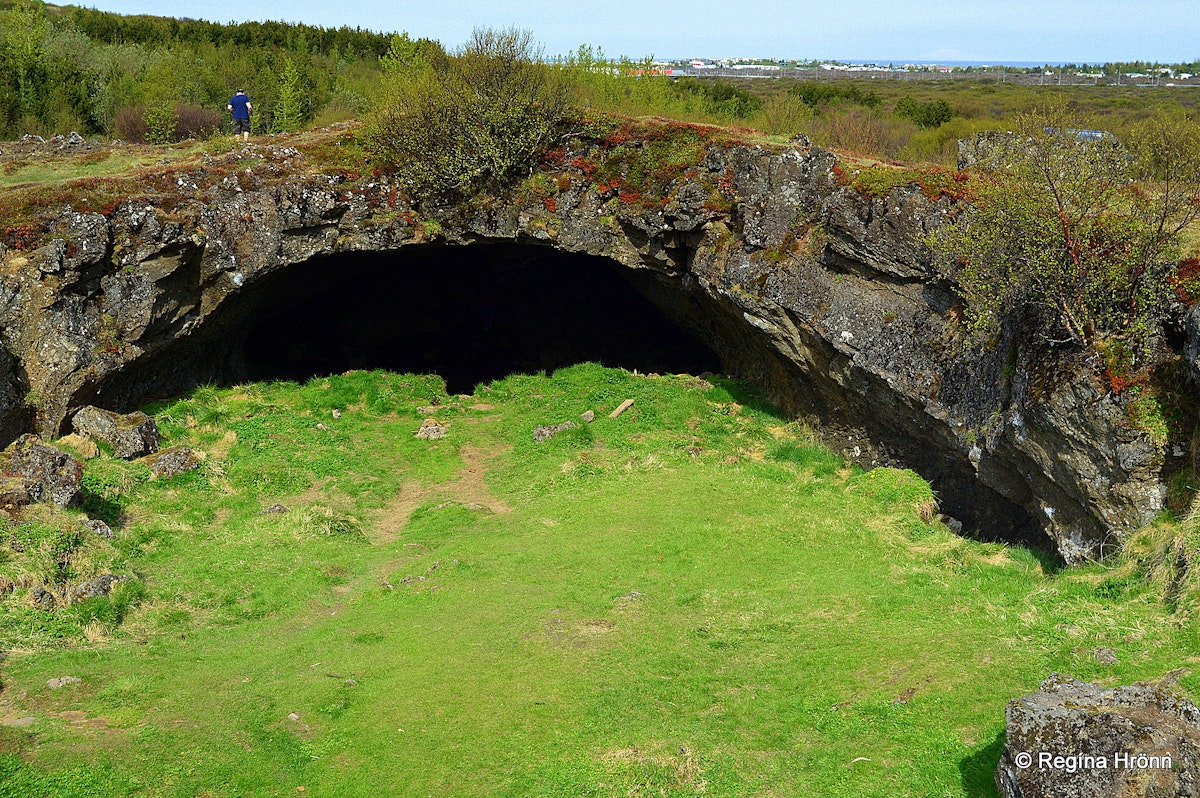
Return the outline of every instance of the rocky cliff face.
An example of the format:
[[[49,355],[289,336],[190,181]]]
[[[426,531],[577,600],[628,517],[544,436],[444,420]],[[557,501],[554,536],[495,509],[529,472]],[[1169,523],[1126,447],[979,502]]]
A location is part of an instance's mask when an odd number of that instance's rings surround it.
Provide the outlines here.
[[[945,219],[950,200],[930,200],[917,186],[901,187],[882,197],[866,197],[838,181],[834,156],[815,148],[710,147],[702,163],[672,179],[657,202],[640,201],[590,180],[581,153],[567,153],[547,170],[549,187],[431,207],[412,208],[386,176],[367,178],[289,168],[303,158],[290,147],[252,145],[223,161],[255,164],[239,171],[207,166],[167,175],[178,190],[116,204],[105,212],[64,211],[47,220],[47,234],[25,249],[3,249],[0,277],[0,433],[6,442],[28,428],[56,433],[69,414],[88,403],[123,411],[151,396],[240,375],[242,339],[256,303],[297,264],[340,253],[399,251],[416,244],[456,247],[499,240],[608,258],[627,269],[630,280],[670,318],[709,344],[731,371],[757,384],[789,411],[817,413],[847,456],[865,463],[906,464],[933,481],[946,511],[986,537],[1049,540],[1069,563],[1096,555],[1163,508],[1163,445],[1130,425],[1122,397],[1110,395],[1085,359],[1052,358],[1011,339],[981,351],[961,343],[953,291],[930,268],[918,237]]]

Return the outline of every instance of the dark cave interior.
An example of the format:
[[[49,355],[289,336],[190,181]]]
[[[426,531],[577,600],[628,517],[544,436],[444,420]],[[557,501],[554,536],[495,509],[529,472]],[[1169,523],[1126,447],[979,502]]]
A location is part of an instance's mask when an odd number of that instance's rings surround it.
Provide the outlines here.
[[[393,253],[356,253],[320,258],[292,268],[254,290],[253,310],[245,316],[244,364],[249,378],[298,380],[360,368],[379,368],[399,372],[436,373],[444,378],[451,393],[470,393],[477,384],[517,373],[549,372],[568,365],[589,361],[646,372],[700,372],[721,370],[716,353],[669,319],[624,276],[629,270],[607,259],[527,245],[482,244],[458,247],[411,247]]]

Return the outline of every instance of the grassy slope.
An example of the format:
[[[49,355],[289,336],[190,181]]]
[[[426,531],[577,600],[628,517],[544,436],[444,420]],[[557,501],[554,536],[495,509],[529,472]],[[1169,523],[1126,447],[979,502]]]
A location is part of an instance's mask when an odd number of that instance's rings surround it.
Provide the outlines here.
[[[443,396],[436,379],[362,373],[311,382],[208,391],[155,410],[168,438],[209,452],[202,472],[146,483],[136,467],[103,458],[88,463],[94,486],[125,486],[127,518],[116,543],[148,593],[118,628],[78,617],[65,647],[30,624],[34,612],[4,604],[0,624],[10,647],[28,640],[5,665],[0,718],[37,717],[29,729],[0,728],[0,795],[615,795],[823,796],[990,795],[1006,700],[1032,690],[1053,670],[1114,683],[1151,677],[1190,661],[1195,648],[1150,594],[1097,588],[1100,570],[1048,573],[1028,551],[959,540],[918,518],[930,489],[907,471],[853,472],[807,442],[803,433],[731,386],[579,366],[547,377],[511,377],[461,401]],[[591,407],[597,422],[535,445],[532,427],[574,418]],[[450,432],[440,441],[417,440],[412,434],[434,399]],[[1118,650],[1119,665],[1101,667],[1091,653],[1102,645]],[[52,692],[44,682],[66,674],[84,682]],[[614,420],[606,412],[631,396],[634,408]],[[292,512],[263,515],[260,510],[279,500]]]

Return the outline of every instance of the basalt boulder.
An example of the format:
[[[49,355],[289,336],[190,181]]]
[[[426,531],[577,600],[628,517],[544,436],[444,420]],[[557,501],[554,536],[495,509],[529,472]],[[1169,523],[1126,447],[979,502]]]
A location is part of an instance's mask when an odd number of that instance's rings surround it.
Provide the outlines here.
[[[202,461],[200,455],[188,447],[184,446],[173,446],[141,459],[156,477],[172,477],[199,468]]]
[[[144,412],[136,411],[124,415],[92,406],[86,406],[75,413],[71,421],[76,433],[106,443],[117,457],[128,459],[144,456],[158,451],[160,443],[158,430],[155,421]]]
[[[24,505],[42,502],[65,507],[74,504],[81,490],[83,471],[81,463],[71,455],[44,443],[34,434],[24,434],[0,455],[0,501],[5,509],[11,510]]]
[[[1175,693],[1164,683],[1105,688],[1056,673],[1043,682],[1036,693],[1011,701],[1006,710],[1005,748],[996,773],[996,784],[1003,798],[1180,798],[1200,795],[1200,709]]]

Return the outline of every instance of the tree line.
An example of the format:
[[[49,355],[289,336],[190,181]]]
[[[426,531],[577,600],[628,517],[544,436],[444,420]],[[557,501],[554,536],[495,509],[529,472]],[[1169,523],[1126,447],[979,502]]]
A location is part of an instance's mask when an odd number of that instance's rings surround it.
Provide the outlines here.
[[[145,16],[124,16],[81,8],[49,6],[37,0],[16,0],[0,6],[0,137],[10,139],[25,134],[75,131],[135,140],[163,141],[210,132],[226,123],[225,104],[235,89],[245,89],[255,104],[254,132],[283,131],[362,114],[375,98],[383,68],[380,60],[400,37],[356,28],[327,28],[280,22],[251,22],[225,25],[198,20]]]

